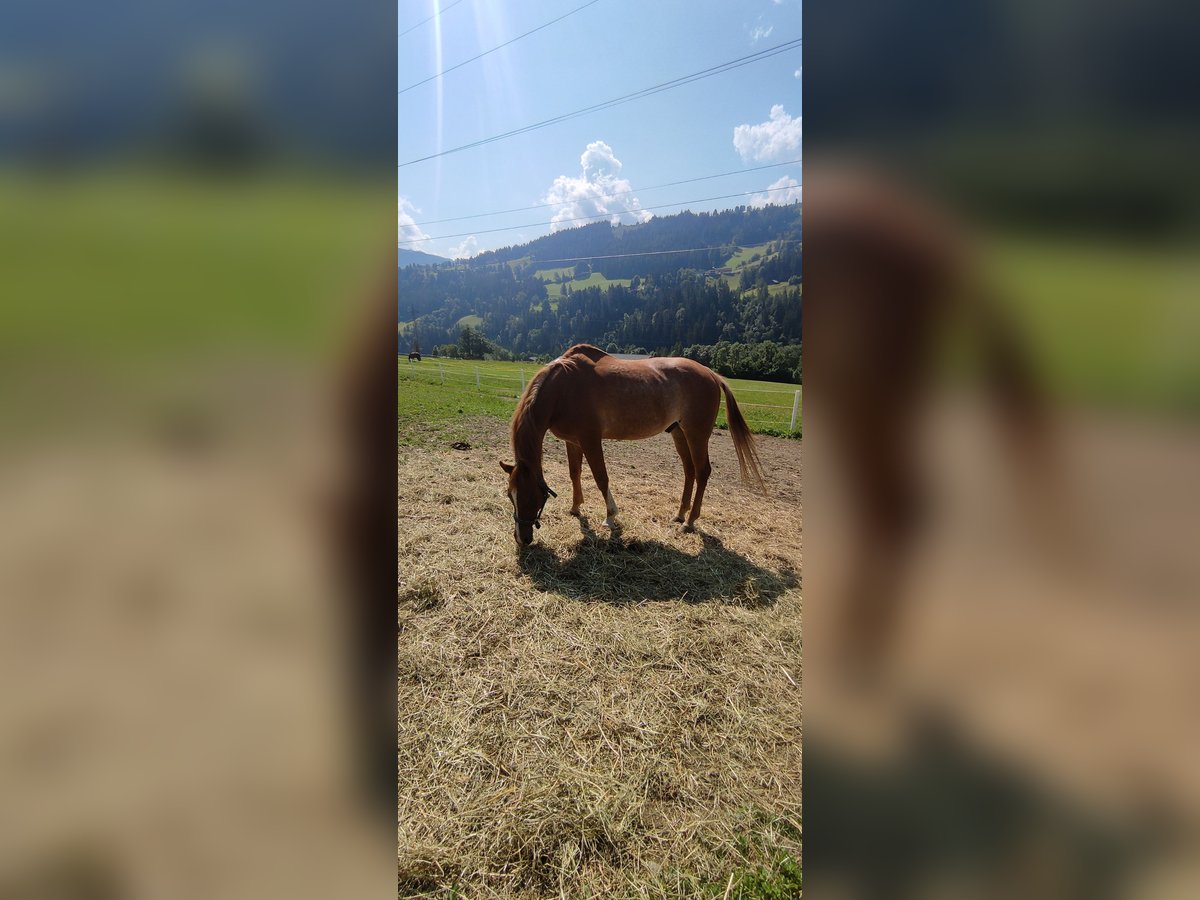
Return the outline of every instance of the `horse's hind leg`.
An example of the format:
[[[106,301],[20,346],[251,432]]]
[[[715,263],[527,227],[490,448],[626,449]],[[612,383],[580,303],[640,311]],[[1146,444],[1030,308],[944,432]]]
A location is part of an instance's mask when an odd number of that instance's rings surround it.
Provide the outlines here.
[[[602,444],[600,440],[584,444],[582,449],[598,486],[605,498],[607,516],[603,525],[612,528],[617,528],[615,517],[617,513],[617,508],[609,486],[609,481],[603,454]]]
[[[690,510],[695,476],[695,470],[689,446],[681,428],[677,427],[670,432],[683,465],[684,473],[684,485],[680,509],[674,521],[683,523],[685,514]]]
[[[569,513],[574,516],[579,516],[583,497],[581,478],[583,451],[581,446],[567,441],[566,445],[569,470],[572,487],[572,507]]]
[[[695,497],[684,531],[693,531],[695,521],[700,516],[704,494],[711,471],[708,450],[708,441],[711,434],[711,428],[707,434],[692,434],[687,440],[690,451],[696,479],[696,490]]]

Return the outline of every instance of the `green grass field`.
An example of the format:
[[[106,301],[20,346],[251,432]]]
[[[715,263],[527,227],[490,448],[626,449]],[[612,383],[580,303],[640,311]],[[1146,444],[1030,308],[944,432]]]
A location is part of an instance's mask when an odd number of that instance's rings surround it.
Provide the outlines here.
[[[462,417],[483,415],[508,419],[511,415],[524,385],[541,367],[536,364],[439,360],[428,357],[421,363],[398,360],[399,394],[398,410],[402,443],[405,424],[415,421],[446,423],[446,434],[453,433],[453,422]],[[743,414],[754,432],[789,437],[799,437],[802,429],[801,416],[798,410],[795,432],[790,429],[792,410],[798,386],[728,378]],[[727,427],[723,403],[717,422],[719,428]],[[480,375],[476,385],[476,369]]]
[[[767,250],[769,242],[740,248],[723,265],[733,268],[739,268],[749,262],[752,256],[758,254],[764,258],[769,257]]]
[[[597,287],[603,289],[613,285],[628,287],[631,283],[631,279],[609,279],[598,273],[594,272],[585,279],[577,279],[564,283],[570,285],[572,292],[591,287]],[[562,296],[564,284],[556,283],[546,283],[547,293],[552,299]]]
[[[534,276],[544,281],[560,277],[574,272],[574,266],[563,267],[544,269],[539,269],[534,272]]]

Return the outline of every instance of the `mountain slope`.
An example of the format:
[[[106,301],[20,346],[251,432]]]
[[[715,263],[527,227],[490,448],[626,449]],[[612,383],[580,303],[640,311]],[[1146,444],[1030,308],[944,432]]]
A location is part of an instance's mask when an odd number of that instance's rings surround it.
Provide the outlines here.
[[[404,248],[398,248],[398,267],[402,268],[412,265],[434,265],[443,263],[448,261],[446,258],[423,252]]]
[[[528,243],[491,252],[451,266],[400,269],[398,316],[406,333],[414,316],[418,334],[429,347],[458,341],[463,322],[473,321],[488,338],[520,355],[557,354],[572,343],[588,342],[612,349],[677,354],[689,346],[730,342],[793,344],[800,342],[802,244],[799,205],[761,209],[741,208],[715,213],[684,213],[629,227],[599,223],[549,235]]]
[[[752,209],[745,206],[723,211],[695,213],[688,211],[668,216],[657,216],[646,223],[616,226],[603,222],[562,230],[524,244],[481,254],[470,262],[475,266],[512,262],[565,264],[558,261],[587,256],[619,257],[592,261],[592,268],[610,278],[629,278],[634,276],[676,271],[681,268],[708,268],[723,265],[729,247],[752,245],[774,240],[798,240],[802,237],[800,204]],[[690,253],[666,253],[694,248],[712,248]],[[632,258],[635,253],[659,255]]]

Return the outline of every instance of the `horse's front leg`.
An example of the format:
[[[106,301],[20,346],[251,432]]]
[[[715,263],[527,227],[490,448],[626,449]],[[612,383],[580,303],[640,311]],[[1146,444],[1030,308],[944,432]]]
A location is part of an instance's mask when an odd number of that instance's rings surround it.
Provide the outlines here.
[[[600,439],[583,444],[583,451],[596,482],[605,499],[607,516],[604,522],[605,526],[614,529],[618,527],[615,519],[617,512],[617,508],[611,492]]]
[[[584,500],[581,481],[581,476],[583,456],[583,450],[581,446],[567,441],[566,445],[569,471],[572,487],[572,506],[569,514],[577,517],[581,515],[581,505]]]

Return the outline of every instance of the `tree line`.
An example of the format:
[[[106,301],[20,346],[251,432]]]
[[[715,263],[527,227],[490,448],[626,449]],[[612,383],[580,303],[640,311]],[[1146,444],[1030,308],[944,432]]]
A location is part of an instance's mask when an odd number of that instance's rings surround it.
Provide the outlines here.
[[[460,342],[462,318],[478,314],[483,321],[479,330],[493,342],[523,357],[545,353],[556,354],[573,343],[588,342],[604,347],[614,345],[620,351],[680,355],[685,347],[726,342],[798,344],[802,337],[802,286],[783,283],[769,286],[760,278],[755,286],[740,296],[725,279],[685,270],[671,275],[649,276],[628,286],[591,287],[565,294],[555,302],[533,290],[511,283],[490,297],[478,292],[468,300],[452,297],[439,309],[417,317],[416,324],[401,328],[399,350],[407,352],[414,339],[427,346]]]
[[[696,361],[727,377],[802,384],[802,353],[800,344],[778,344],[773,341],[750,343],[721,341],[714,345],[691,345],[679,353],[666,354],[682,356]],[[437,345],[432,350],[432,357],[475,360],[518,361],[528,359],[545,364],[553,357],[548,352],[525,357],[497,344],[472,326],[462,326],[457,342]],[[604,348],[609,352],[639,352],[643,348],[622,348],[611,342]]]

